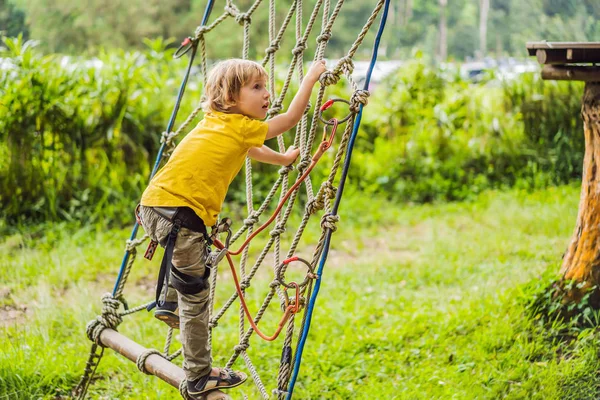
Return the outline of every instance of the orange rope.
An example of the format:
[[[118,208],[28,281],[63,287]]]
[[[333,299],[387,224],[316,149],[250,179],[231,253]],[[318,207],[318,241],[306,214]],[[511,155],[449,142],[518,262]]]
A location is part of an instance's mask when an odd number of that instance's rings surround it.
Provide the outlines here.
[[[338,123],[338,119],[332,119],[333,124],[332,131],[328,140],[326,140],[327,133],[326,130],[326,125],[324,129],[323,140],[312,158],[311,163],[307,169],[297,181],[288,191],[278,205],[274,213],[269,219],[247,238],[245,242],[241,245],[239,249],[235,251],[228,250],[228,255],[239,255],[244,249],[256,236],[270,225],[277,216],[283,207],[285,203],[298,186],[305,180],[322,156],[331,146],[337,129]]]
[[[242,291],[234,264],[231,256],[240,254],[256,236],[270,225],[282,209],[285,203],[296,189],[308,176],[322,156],[332,145],[338,125],[338,119],[332,119],[332,130],[329,138],[327,140],[327,124],[324,128],[323,138],[321,143],[312,158],[311,163],[305,172],[289,190],[279,203],[272,216],[254,232],[250,235],[237,251],[232,251],[228,250],[226,255],[232,274],[235,284],[237,293],[245,313],[252,328],[256,332],[258,336],[267,341],[272,341],[277,338],[291,315],[297,313],[300,307],[300,292],[299,285],[295,282],[290,282],[290,285],[294,287],[296,292],[295,299],[295,304],[288,304],[275,332],[272,336],[268,336],[259,329],[251,315],[247,305]],[[214,243],[218,249],[224,249],[225,245],[215,238]],[[294,257],[284,261],[285,264],[294,261]],[[323,107],[327,104],[327,108],[332,105],[327,103]]]

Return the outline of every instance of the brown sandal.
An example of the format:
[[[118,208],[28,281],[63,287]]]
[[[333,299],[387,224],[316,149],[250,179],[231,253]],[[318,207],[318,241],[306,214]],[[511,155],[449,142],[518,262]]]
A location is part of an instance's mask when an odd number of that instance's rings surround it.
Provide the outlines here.
[[[242,372],[232,370],[228,368],[221,368],[218,376],[214,376],[208,375],[187,383],[188,394],[195,396],[203,394],[214,390],[232,388],[240,385],[247,380],[247,375]]]

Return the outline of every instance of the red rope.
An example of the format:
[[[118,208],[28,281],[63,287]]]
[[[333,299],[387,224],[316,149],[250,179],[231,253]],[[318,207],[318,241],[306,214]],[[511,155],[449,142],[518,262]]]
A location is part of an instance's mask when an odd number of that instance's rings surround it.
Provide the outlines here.
[[[258,336],[267,341],[272,341],[277,338],[291,315],[299,311],[300,304],[300,290],[299,285],[295,282],[290,282],[290,286],[294,286],[296,292],[295,299],[295,304],[288,304],[274,334],[269,337],[259,329],[251,315],[247,305],[242,291],[234,264],[231,256],[240,254],[256,236],[270,225],[279,213],[290,196],[307,177],[325,152],[331,147],[334,139],[338,124],[338,120],[335,118],[329,121],[332,122],[332,130],[328,139],[327,136],[327,125],[325,126],[322,141],[312,158],[311,163],[307,169],[281,200],[273,214],[269,219],[247,238],[237,251],[232,251],[228,250],[226,255],[232,274],[236,288],[237,293],[248,320],[252,328]],[[226,246],[218,240],[214,240],[214,244],[218,249],[222,249]],[[283,261],[284,265],[296,260],[297,257],[292,257]],[[323,110],[330,107],[332,103],[326,102],[321,109]]]

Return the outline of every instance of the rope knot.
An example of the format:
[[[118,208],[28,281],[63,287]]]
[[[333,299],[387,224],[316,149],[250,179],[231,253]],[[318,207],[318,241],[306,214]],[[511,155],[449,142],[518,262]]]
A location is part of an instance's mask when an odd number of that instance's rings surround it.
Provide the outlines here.
[[[322,197],[315,197],[307,203],[306,208],[306,212],[310,215],[312,215],[319,211],[323,209],[325,204]]]
[[[317,36],[316,41],[319,43],[328,41],[331,37],[331,32],[329,31],[325,31],[321,33],[321,34]]]
[[[322,86],[326,86],[335,85],[337,84],[340,78],[339,73],[337,75],[335,72],[331,71],[326,71],[320,75],[319,81]]]
[[[279,174],[282,175],[286,175],[290,172],[293,171],[294,167],[293,165],[287,165],[289,166],[285,166],[279,169]]]
[[[126,251],[132,254],[135,250],[136,252],[136,247],[143,243],[149,236],[146,233],[142,238],[138,239],[130,240],[131,239],[126,240]]]
[[[234,18],[237,18],[240,13],[239,9],[234,5],[232,4],[230,4],[224,7],[224,11],[230,16]]]
[[[241,290],[244,290],[251,286],[250,280],[246,279],[240,282],[240,286]]]
[[[281,286],[281,282],[277,279],[273,281],[272,281],[269,286],[272,289],[274,289],[280,286]]]
[[[337,229],[337,225],[336,225],[339,220],[339,215],[326,214],[322,217],[321,222],[321,227],[324,229],[330,229],[334,233]]]
[[[335,198],[337,193],[337,188],[333,186],[332,182],[326,181],[322,184],[322,188],[327,198],[331,200]]]
[[[250,24],[251,22],[251,16],[247,13],[239,13],[236,17],[235,15],[235,20],[238,24],[243,25],[247,24],[246,23]]]
[[[103,330],[107,328],[114,329],[123,321],[118,311],[121,303],[109,293],[105,293],[102,297],[102,301],[103,305],[101,314],[87,324],[86,333],[89,339],[99,345],[104,347],[100,341],[100,336]]]
[[[138,369],[139,370],[145,374],[150,375],[152,374],[146,370],[145,364],[146,360],[149,356],[154,354],[158,355],[162,357],[162,353],[157,350],[153,349],[149,349],[140,354],[136,361],[136,365]]]
[[[278,224],[277,224],[274,229],[270,232],[270,236],[273,237],[279,236],[285,232],[286,230],[284,225]]]
[[[350,110],[354,113],[358,113],[361,104],[364,106],[368,104],[368,100],[370,95],[370,92],[366,90],[356,90],[352,95],[350,99]]]
[[[195,38],[198,39],[202,37],[207,33],[210,31],[207,26],[198,26],[195,31]]]
[[[334,67],[334,71],[342,71],[350,75],[354,70],[354,64],[352,58],[345,56],[339,60],[335,68]]]
[[[271,109],[270,107],[267,113],[268,116],[271,117],[275,115],[280,113],[283,109],[283,107],[280,100],[278,99],[271,104]]]
[[[295,56],[299,56],[306,48],[306,43],[303,41],[301,41],[296,44],[296,47],[293,48],[292,53]]]
[[[275,40],[271,42],[269,47],[265,50],[266,54],[270,54],[275,53],[278,49],[279,51],[279,43]]]
[[[252,211],[244,221],[244,225],[248,227],[252,227],[254,225],[258,222],[259,216],[255,211]]]
[[[218,321],[216,320],[211,320],[209,323],[209,328],[213,329],[217,327],[218,325]]]
[[[240,353],[248,349],[249,347],[249,343],[246,341],[234,346],[234,350],[236,353]]]
[[[163,143],[164,143],[168,146],[172,146],[173,142],[172,144],[173,139],[176,135],[176,133],[172,132],[166,132],[166,131],[161,134],[161,138],[160,142]]]
[[[312,160],[312,158],[310,158],[310,155],[306,155],[308,156],[302,158],[301,160],[297,165],[297,170],[298,170],[301,175],[307,167],[311,164]]]

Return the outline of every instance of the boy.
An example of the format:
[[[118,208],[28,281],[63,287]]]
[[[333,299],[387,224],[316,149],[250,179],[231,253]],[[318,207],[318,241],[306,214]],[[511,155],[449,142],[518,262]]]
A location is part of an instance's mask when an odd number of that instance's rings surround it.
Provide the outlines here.
[[[277,152],[264,145],[265,140],[279,136],[296,125],[305,111],[313,87],[325,69],[325,63],[319,60],[311,66],[289,108],[286,112],[264,122],[269,107],[269,93],[266,86],[267,74],[263,67],[253,61],[233,59],[216,64],[209,75],[205,89],[203,107],[206,116],[178,145],[166,165],[156,174],[143,194],[139,214],[141,224],[151,238],[166,247],[165,262],[172,255],[172,270],[159,278],[159,288],[164,280],[172,282],[159,295],[166,300],[158,303],[155,316],[173,327],[180,327],[184,359],[183,366],[186,376],[188,393],[195,399],[212,390],[235,387],[247,380],[246,373],[211,367],[211,348],[208,340],[209,304],[208,276],[211,270],[204,268],[210,245],[206,228],[216,224],[228,187],[243,165],[246,155],[257,161],[284,166],[292,164],[300,154],[298,149],[290,148],[284,153]]]

